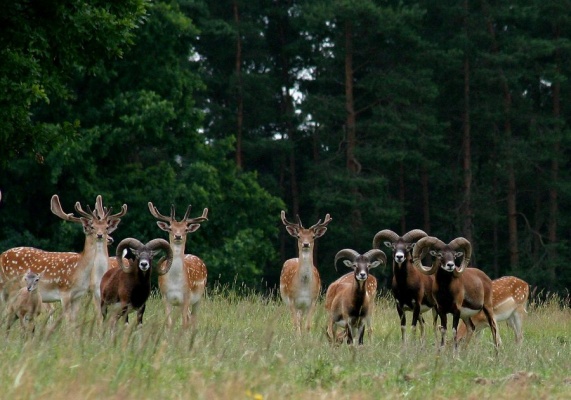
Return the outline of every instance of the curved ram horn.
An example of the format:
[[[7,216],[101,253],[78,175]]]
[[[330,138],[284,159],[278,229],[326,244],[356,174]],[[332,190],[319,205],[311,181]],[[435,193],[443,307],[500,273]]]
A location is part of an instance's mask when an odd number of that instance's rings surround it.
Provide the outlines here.
[[[116,249],[116,257],[119,267],[126,273],[132,272],[131,265],[127,266],[123,265],[123,251],[127,248],[133,248],[137,250],[144,246],[139,240],[132,238],[124,238],[118,245]]]
[[[407,243],[412,243],[416,242],[420,239],[428,236],[428,234],[422,230],[418,229],[415,229],[408,232],[402,236],[402,240]]]
[[[334,265],[337,272],[337,262],[342,258],[347,258],[353,261],[360,255],[359,253],[352,249],[346,249],[340,250],[336,255],[334,261]]]
[[[173,257],[173,252],[170,246],[169,242],[163,239],[154,239],[149,242],[145,245],[152,251],[159,250],[164,250],[167,254],[166,258],[164,257],[160,259],[158,265],[159,265],[158,274],[161,275],[168,273],[172,265]]]
[[[445,245],[440,239],[431,236],[427,236],[419,240],[414,247],[412,256],[413,258],[413,265],[422,273],[426,275],[430,275],[435,274],[439,266],[438,260],[434,260],[430,268],[425,268],[422,264],[422,259],[427,253],[431,248],[442,249]]]
[[[368,258],[370,261],[377,260],[381,262],[381,264],[386,265],[387,261],[387,257],[385,253],[382,250],[378,249],[372,249],[363,254],[363,256]]]
[[[400,238],[398,234],[397,235],[394,231],[387,229],[380,231],[375,234],[372,247],[375,248],[379,248],[379,246],[383,240],[387,240],[393,243],[397,242]]]
[[[456,278],[463,274],[464,271],[470,262],[472,250],[472,245],[467,239],[462,237],[458,237],[449,243],[449,247],[453,250],[460,249],[464,251],[463,259],[460,267],[454,269],[453,273]]]

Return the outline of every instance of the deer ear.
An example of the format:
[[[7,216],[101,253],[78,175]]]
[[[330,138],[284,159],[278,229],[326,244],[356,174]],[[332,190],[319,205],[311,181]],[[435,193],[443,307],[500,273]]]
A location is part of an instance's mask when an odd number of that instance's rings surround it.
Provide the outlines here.
[[[353,268],[353,264],[352,261],[348,260],[344,260],[343,262],[347,267],[352,268]]]
[[[320,228],[316,228],[314,232],[315,238],[318,238],[324,235],[327,229],[326,227],[318,227]]]
[[[384,244],[385,246],[394,250],[395,247],[393,243],[389,241],[385,241]]]
[[[160,229],[167,232],[170,232],[170,225],[168,223],[161,221],[156,221],[157,224]]]
[[[462,252],[455,252],[454,254],[454,258],[458,258],[463,256],[465,254]]]
[[[108,222],[107,230],[108,234],[109,234],[116,230],[120,221],[119,219],[113,219]]]
[[[189,234],[190,233],[194,232],[200,228],[200,224],[191,224],[187,226],[186,230]]]
[[[374,268],[380,265],[381,263],[381,261],[377,261],[379,260],[372,262],[369,267],[370,268]]]
[[[298,234],[298,230],[294,227],[290,226],[286,226],[286,229],[288,233],[292,236],[297,238]]]

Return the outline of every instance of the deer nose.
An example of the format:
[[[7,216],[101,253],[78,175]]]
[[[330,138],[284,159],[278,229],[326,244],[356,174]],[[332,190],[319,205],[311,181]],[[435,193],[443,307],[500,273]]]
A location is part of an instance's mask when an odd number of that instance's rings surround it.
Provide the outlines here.
[[[396,254],[395,257],[395,261],[400,264],[404,261],[404,255],[402,254]]]
[[[450,261],[446,263],[447,268],[451,270],[455,267],[455,263],[451,261]]]
[[[304,242],[303,245],[304,248],[308,248],[310,247],[310,243],[308,242]]]
[[[102,239],[103,238],[103,234],[99,233],[97,235],[97,239]]]
[[[149,267],[149,263],[146,261],[141,261],[139,265],[140,265],[141,270],[146,271]]]
[[[176,235],[174,236],[175,240],[182,240],[182,236],[180,235]]]
[[[358,273],[357,278],[359,280],[365,280],[367,277],[367,273],[363,271],[362,271]]]

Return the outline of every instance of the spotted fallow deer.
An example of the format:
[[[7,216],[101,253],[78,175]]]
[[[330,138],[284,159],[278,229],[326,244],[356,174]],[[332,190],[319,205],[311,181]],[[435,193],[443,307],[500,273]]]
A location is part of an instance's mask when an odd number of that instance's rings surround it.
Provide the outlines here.
[[[281,219],[288,233],[298,241],[298,257],[286,260],[283,266],[280,277],[280,293],[283,300],[290,309],[294,326],[298,333],[302,333],[302,326],[305,318],[305,330],[309,331],[311,327],[311,320],[321,288],[321,282],[319,273],[313,262],[314,241],[325,233],[332,219],[328,213],[323,223],[319,219],[316,224],[308,228],[304,228],[299,217],[297,224],[287,221],[285,217],[285,211],[281,210]]]
[[[529,284],[521,279],[513,276],[505,276],[492,281],[492,289],[493,311],[497,322],[505,320],[510,328],[514,331],[515,341],[518,344],[523,341],[523,334],[522,323],[523,317],[526,313],[526,307],[529,295]],[[481,312],[470,318],[475,327],[475,333],[479,333],[484,329],[489,326],[485,313]],[[457,335],[460,341],[466,337],[467,332],[466,325],[460,320]]]
[[[121,219],[127,213],[127,205],[123,205],[121,211],[116,214],[111,214],[111,208],[103,207],[101,195],[97,196],[94,211],[87,207],[87,212],[83,210],[79,202],[75,202],[75,210],[80,216],[76,216],[72,213],[65,213],[62,209],[58,195],[54,195],[51,199],[51,211],[57,216],[67,221],[81,224],[85,235],[84,247],[82,253],[68,252],[50,252],[30,247],[20,247],[9,249],[0,255],[0,280],[4,283],[15,277],[20,276],[29,270],[35,273],[42,273],[42,279],[39,286],[43,301],[48,303],[61,302],[64,313],[69,320],[75,320],[81,297],[88,292],[92,293],[96,314],[99,319],[100,289],[101,278],[109,268],[108,242],[112,240],[109,235],[116,229]]]
[[[175,208],[172,204],[170,217],[161,214],[151,201],[148,205],[150,213],[158,220],[157,224],[161,230],[168,232],[170,245],[173,251],[173,261],[169,272],[159,277],[159,288],[165,304],[168,325],[172,326],[172,305],[182,307],[182,324],[185,329],[189,326],[196,328],[196,316],[204,293],[207,280],[207,269],[203,261],[197,256],[190,254],[185,254],[185,246],[187,235],[199,229],[201,223],[207,220],[208,209],[204,208],[202,216],[194,218],[188,218],[192,207],[189,205],[183,218],[178,222],[175,217]]]

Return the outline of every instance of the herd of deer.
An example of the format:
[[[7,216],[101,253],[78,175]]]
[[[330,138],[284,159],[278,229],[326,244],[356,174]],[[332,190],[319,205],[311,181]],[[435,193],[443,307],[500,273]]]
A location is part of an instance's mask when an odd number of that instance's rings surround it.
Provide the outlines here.
[[[386,263],[387,257],[379,248],[382,243],[393,252],[393,266],[392,289],[401,326],[401,338],[404,344],[406,337],[406,311],[412,312],[412,331],[414,336],[418,323],[421,333],[421,340],[424,340],[424,324],[423,313],[432,309],[435,337],[439,328],[441,333],[440,348],[445,346],[448,314],[452,314],[454,349],[456,354],[461,339],[468,343],[473,333],[490,326],[496,350],[501,343],[496,323],[505,320],[514,331],[516,343],[523,341],[522,322],[529,295],[529,285],[518,277],[508,276],[492,281],[483,271],[469,266],[472,253],[472,244],[461,236],[447,244],[435,237],[428,236],[424,231],[415,229],[401,236],[390,230],[379,231],[374,237],[372,249],[362,255],[351,249],[340,250],[335,257],[334,264],[345,258],[344,264],[354,270],[333,282],[326,291],[325,306],[328,313],[327,336],[332,343],[339,343],[345,340],[351,345],[356,340],[363,345],[365,326],[371,335],[371,316],[377,289],[377,280],[369,273],[369,269]],[[280,280],[280,291],[282,299],[290,308],[295,329],[301,334],[304,325],[305,330],[309,331],[320,291],[320,278],[312,256],[314,241],[324,234],[331,219],[329,214],[310,228],[304,228],[299,217],[297,223],[288,222],[283,211],[281,217],[288,233],[298,240],[299,257],[287,260],[284,264]],[[422,266],[422,261],[429,253],[434,258],[430,267]],[[462,259],[460,266],[456,266],[456,259]],[[438,317],[441,323],[437,326]]]
[[[153,257],[159,250],[168,254],[158,261],[159,287],[165,306],[167,326],[172,326],[172,306],[181,306],[183,328],[197,326],[196,315],[206,287],[207,269],[201,258],[184,252],[187,234],[196,231],[207,218],[208,208],[204,209],[200,217],[190,218],[191,205],[186,211],[182,219],[177,221],[173,205],[169,216],[162,215],[150,201],[148,207],[159,228],[169,234],[169,241],[156,238],[145,244],[131,237],[119,242],[114,258],[109,256],[108,247],[113,241],[111,236],[128,210],[125,204],[113,215],[111,208],[104,207],[101,196],[97,196],[94,210],[87,206],[86,212],[77,201],[75,207],[76,214],[63,212],[58,195],[51,198],[51,211],[64,220],[81,224],[85,235],[83,252],[49,252],[30,247],[16,247],[0,254],[0,284],[9,328],[18,318],[25,330],[33,330],[33,320],[43,308],[42,304],[60,302],[67,320],[75,321],[81,297],[90,293],[98,321],[103,322],[110,307],[114,312],[113,324],[123,317],[127,323],[130,311],[137,311],[137,321],[141,324],[151,286],[150,277]],[[335,257],[334,266],[341,260],[354,271],[342,276],[330,285],[326,291],[325,306],[328,313],[327,336],[332,343],[363,343],[365,327],[372,334],[371,318],[377,291],[377,282],[370,269],[387,263],[387,256],[379,248],[382,243],[393,252],[393,267],[392,289],[400,321],[402,342],[406,341],[406,311],[412,312],[412,334],[416,336],[416,325],[420,326],[421,341],[425,340],[423,312],[432,311],[435,337],[439,328],[441,335],[440,348],[445,345],[448,314],[452,314],[452,322],[455,352],[461,339],[468,342],[473,334],[489,326],[497,349],[500,343],[496,322],[505,320],[514,331],[516,342],[523,341],[522,321],[529,294],[529,285],[521,279],[511,276],[492,281],[483,271],[469,266],[472,250],[470,242],[460,236],[447,244],[416,229],[401,236],[389,230],[381,230],[374,236],[372,249],[361,255],[353,249],[341,249]],[[320,275],[313,261],[314,241],[324,235],[332,219],[329,214],[310,228],[304,228],[298,215],[296,224],[288,221],[283,210],[280,217],[287,231],[298,243],[298,257],[287,260],[283,266],[280,278],[280,294],[291,313],[296,332],[309,331],[321,289]],[[431,266],[423,266],[422,261],[429,253],[433,260]],[[462,259],[460,266],[456,266],[456,259]]]
[[[109,306],[117,309],[114,322],[122,317],[126,320],[129,312],[137,310],[139,323],[141,323],[146,301],[150,293],[151,262],[156,251],[163,250],[168,254],[167,259],[159,260],[159,286],[165,305],[168,325],[172,324],[171,312],[173,305],[181,307],[183,326],[195,325],[198,306],[205,290],[207,272],[204,262],[198,257],[184,253],[187,233],[196,231],[207,218],[207,208],[200,217],[190,218],[190,205],[181,220],[176,220],[174,205],[169,216],[162,215],[152,203],[148,204],[150,212],[157,220],[159,228],[169,233],[169,242],[162,239],[156,239],[144,245],[134,238],[127,238],[119,243],[115,257],[109,257],[108,247],[113,241],[111,235],[116,229],[121,219],[127,212],[127,205],[123,205],[120,212],[113,214],[111,209],[103,206],[102,196],[97,196],[93,211],[88,205],[86,212],[77,201],[75,207],[76,214],[63,212],[58,196],[54,195],[51,200],[51,211],[64,220],[81,224],[85,237],[84,247],[80,253],[70,252],[49,252],[30,247],[18,247],[7,250],[0,255],[0,285],[2,289],[2,298],[6,303],[11,325],[13,318],[18,318],[26,329],[33,330],[33,319],[40,310],[39,304],[60,302],[66,318],[72,322],[76,319],[80,301],[84,295],[91,293],[98,321],[102,322]],[[37,279],[36,290],[30,286],[22,287],[31,279]]]

